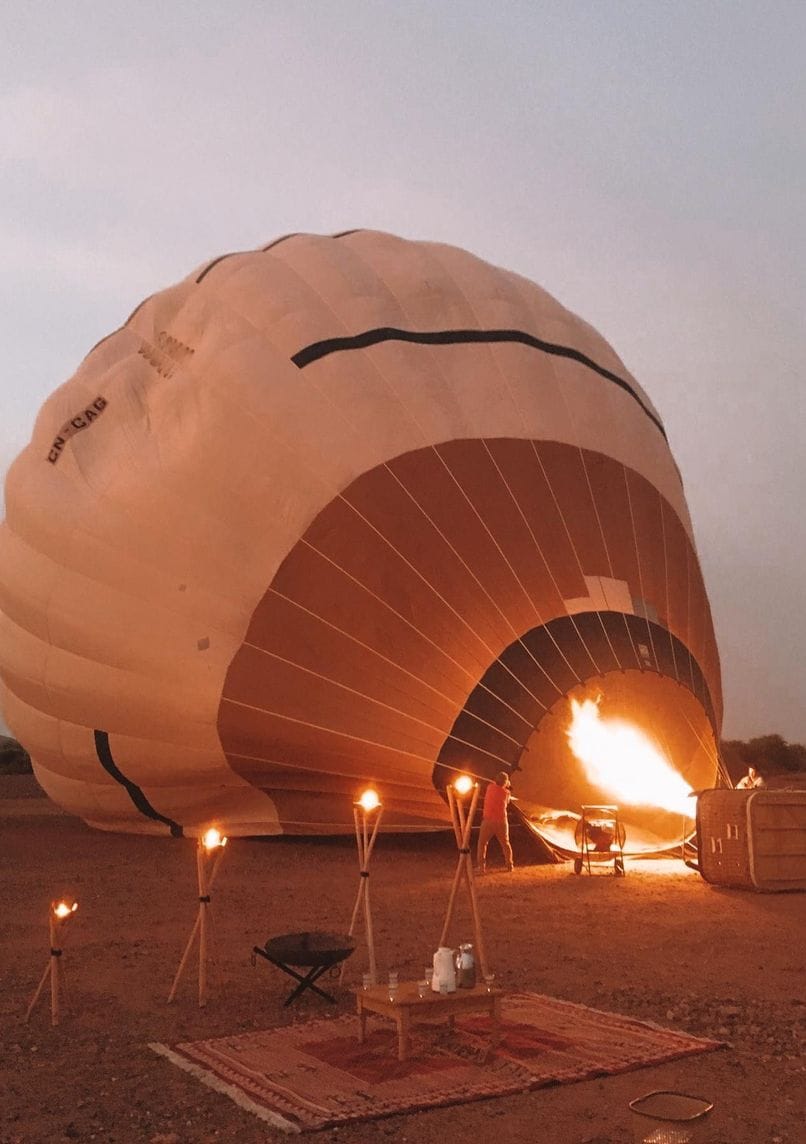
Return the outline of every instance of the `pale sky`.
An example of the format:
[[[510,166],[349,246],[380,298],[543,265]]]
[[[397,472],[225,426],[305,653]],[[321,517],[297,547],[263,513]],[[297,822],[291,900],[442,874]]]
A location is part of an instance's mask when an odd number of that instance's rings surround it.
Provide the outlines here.
[[[806,323],[806,6],[799,0],[444,0],[229,0],[221,3],[5,0],[0,11],[0,471],[27,442],[38,408],[100,338],[120,325],[139,301],[219,253],[261,245],[290,230],[326,233],[362,227],[457,244],[538,282],[607,337],[659,409],[685,484],[721,651],[726,703],[725,736],[742,738],[772,732],[806,743],[801,661],[806,635],[804,464]]]

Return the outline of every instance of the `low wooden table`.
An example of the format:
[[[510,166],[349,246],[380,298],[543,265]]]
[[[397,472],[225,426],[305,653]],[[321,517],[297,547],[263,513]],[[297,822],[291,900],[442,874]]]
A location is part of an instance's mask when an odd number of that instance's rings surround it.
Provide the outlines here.
[[[488,1013],[492,1019],[491,1050],[499,1043],[500,1030],[502,990],[493,988],[490,992],[484,984],[478,984],[472,989],[464,988],[445,994],[428,991],[425,997],[420,998],[417,983],[403,982],[398,987],[394,1002],[389,999],[389,986],[374,986],[366,990],[359,989],[356,994],[359,1023],[359,1043],[364,1043],[366,1036],[366,1019],[369,1012],[390,1018],[396,1023],[398,1038],[398,1059],[403,1062],[409,1057],[410,1031],[413,1020],[447,1016],[451,1029],[456,1015],[472,1012]]]

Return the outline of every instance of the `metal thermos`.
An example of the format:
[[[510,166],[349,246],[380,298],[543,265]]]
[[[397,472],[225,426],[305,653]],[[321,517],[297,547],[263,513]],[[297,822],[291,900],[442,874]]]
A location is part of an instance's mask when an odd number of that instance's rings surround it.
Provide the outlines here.
[[[473,988],[476,984],[476,974],[473,947],[472,943],[464,943],[459,946],[456,958],[456,969],[457,983],[460,988]]]

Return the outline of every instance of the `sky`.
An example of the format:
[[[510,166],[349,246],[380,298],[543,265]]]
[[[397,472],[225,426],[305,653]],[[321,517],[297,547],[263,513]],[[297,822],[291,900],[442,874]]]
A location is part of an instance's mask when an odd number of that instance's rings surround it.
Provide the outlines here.
[[[121,3],[117,0],[5,0],[0,18],[0,474],[27,442],[39,407],[101,337],[121,325],[140,300],[222,252],[253,248],[291,231],[330,233],[361,227],[452,243],[535,280],[606,336],[660,411],[684,481],[721,653],[729,739],[774,733],[806,743],[801,661],[806,632],[804,473],[806,325],[806,6],[795,0],[450,0],[221,0]]]

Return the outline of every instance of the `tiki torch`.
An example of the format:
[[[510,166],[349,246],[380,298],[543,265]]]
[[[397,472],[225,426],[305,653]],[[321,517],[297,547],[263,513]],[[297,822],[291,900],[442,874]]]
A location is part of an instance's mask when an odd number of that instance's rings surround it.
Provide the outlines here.
[[[348,934],[353,935],[360,910],[363,909],[371,982],[377,985],[377,971],[372,924],[369,885],[369,865],[383,811],[378,794],[374,789],[368,787],[354,803],[354,822],[360,873],[358,889]],[[345,969],[343,963],[340,980]]]
[[[25,1020],[28,1021],[47,980],[50,976],[51,988],[51,1023],[54,1027],[59,1024],[60,1018],[62,983],[62,971],[61,964],[63,927],[78,909],[78,903],[59,900],[51,903],[49,913],[50,956],[37,988],[27,1010]]]
[[[197,838],[196,859],[198,890],[198,912],[190,935],[176,973],[168,998],[169,1003],[174,1000],[179,983],[197,935],[199,940],[198,953],[198,1005],[203,1008],[207,1000],[207,958],[210,893],[219,869],[227,840],[216,827],[211,827]]]
[[[482,974],[486,977],[488,969],[481,928],[480,914],[477,901],[470,844],[472,827],[479,797],[479,784],[467,774],[461,774],[448,786],[446,791],[458,853],[457,866],[451,889],[446,916],[439,944],[445,947],[460,885],[464,882],[468,893],[473,922],[475,942]]]

